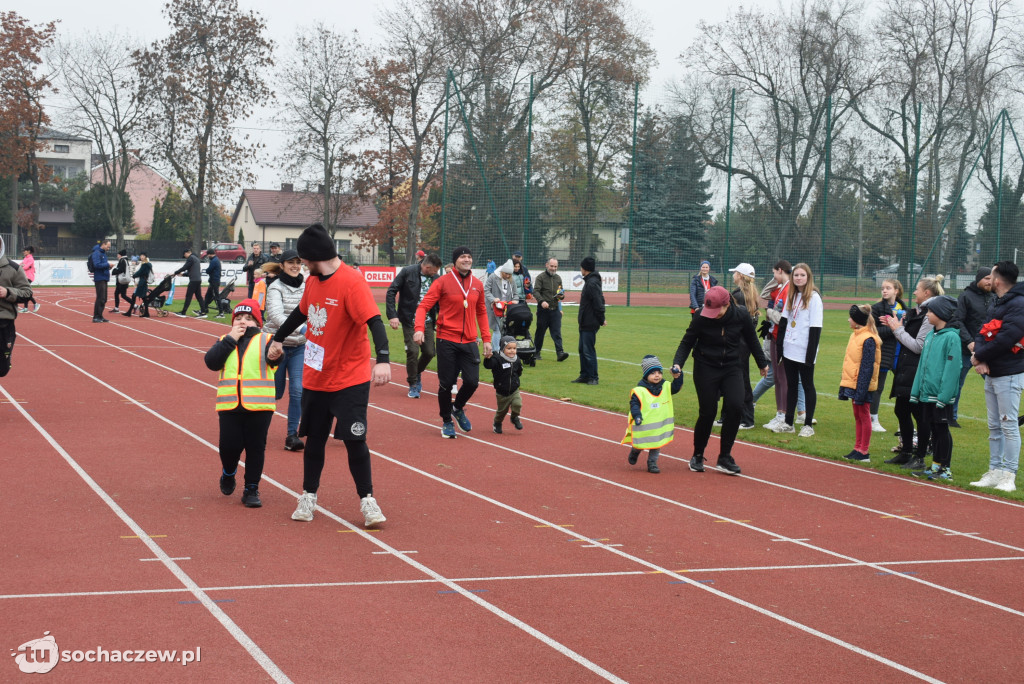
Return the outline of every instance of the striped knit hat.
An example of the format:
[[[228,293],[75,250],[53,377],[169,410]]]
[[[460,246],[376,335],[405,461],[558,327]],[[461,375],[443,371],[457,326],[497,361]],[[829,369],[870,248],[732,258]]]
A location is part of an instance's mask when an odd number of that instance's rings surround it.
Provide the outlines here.
[[[647,355],[643,357],[641,364],[642,370],[642,378],[646,379],[647,375],[655,370],[663,371],[662,365],[658,357],[651,355]]]

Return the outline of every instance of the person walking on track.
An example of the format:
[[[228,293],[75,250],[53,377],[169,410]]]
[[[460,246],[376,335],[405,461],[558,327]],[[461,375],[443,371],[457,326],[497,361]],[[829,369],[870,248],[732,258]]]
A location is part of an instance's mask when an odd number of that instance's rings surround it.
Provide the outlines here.
[[[415,332],[415,316],[418,305],[438,277],[442,262],[436,254],[424,255],[417,263],[402,268],[388,288],[385,300],[386,314],[392,329],[402,328],[406,355],[406,366],[407,380],[409,387],[408,394],[409,398],[419,398],[422,388],[422,373],[436,354],[435,339],[435,321],[437,313],[436,306],[426,317],[423,344],[416,344],[413,340]]]

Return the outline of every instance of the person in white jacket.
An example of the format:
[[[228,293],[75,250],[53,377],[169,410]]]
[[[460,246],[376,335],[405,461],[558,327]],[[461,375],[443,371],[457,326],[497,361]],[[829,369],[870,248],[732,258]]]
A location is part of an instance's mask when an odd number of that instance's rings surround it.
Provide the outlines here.
[[[304,444],[297,434],[301,415],[302,375],[306,338],[302,327],[283,341],[284,356],[275,375],[276,397],[279,401],[284,395],[287,381],[289,397],[287,417],[287,433],[284,449],[292,451],[304,450]],[[266,318],[262,332],[275,334],[292,311],[297,307],[302,298],[304,290],[304,277],[301,271],[301,261],[295,250],[286,250],[281,254],[282,264],[281,274],[267,287],[266,304]]]
[[[497,349],[501,334],[499,323],[493,306],[496,301],[507,302],[516,300],[514,285],[512,279],[514,268],[513,260],[509,259],[494,272],[488,276],[484,284],[485,300],[489,327],[492,334],[491,344],[493,349]]]

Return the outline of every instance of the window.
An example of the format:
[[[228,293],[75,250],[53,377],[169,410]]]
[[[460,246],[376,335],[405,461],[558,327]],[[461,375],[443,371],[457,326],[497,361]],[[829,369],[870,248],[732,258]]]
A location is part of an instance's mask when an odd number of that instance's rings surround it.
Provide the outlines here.
[[[70,145],[54,144],[54,153],[70,153]]]

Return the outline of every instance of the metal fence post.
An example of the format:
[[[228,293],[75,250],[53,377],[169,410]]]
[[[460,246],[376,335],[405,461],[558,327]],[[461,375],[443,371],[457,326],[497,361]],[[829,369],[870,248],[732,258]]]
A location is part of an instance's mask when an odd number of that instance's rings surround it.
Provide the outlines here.
[[[638,102],[639,82],[635,82],[634,87],[634,111],[632,145],[631,174],[629,204],[629,212],[627,226],[628,235],[627,254],[627,291],[626,306],[629,307],[631,303],[631,283],[632,259],[634,239],[633,229],[635,206],[635,184],[637,160],[636,156],[637,134]]]

